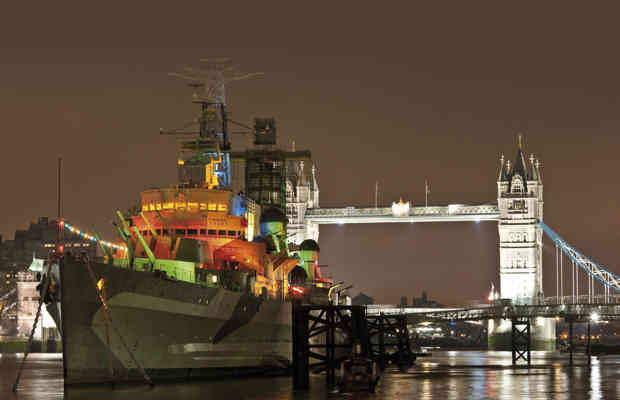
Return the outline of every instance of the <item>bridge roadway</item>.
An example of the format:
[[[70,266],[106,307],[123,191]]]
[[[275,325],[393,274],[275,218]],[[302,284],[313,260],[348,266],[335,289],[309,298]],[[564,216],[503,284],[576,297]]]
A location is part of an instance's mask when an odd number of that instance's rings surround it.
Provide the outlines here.
[[[499,221],[499,210],[496,204],[470,205],[462,205],[455,204],[446,206],[419,206],[410,208],[407,216],[395,216],[391,207],[370,207],[360,208],[356,207],[308,209],[305,214],[304,219],[313,223],[320,224],[370,223],[411,222],[462,222]]]
[[[578,320],[598,319],[603,320],[615,320],[620,319],[620,295],[612,295],[590,296],[585,295],[576,297],[570,296],[545,298],[535,302],[504,302],[500,301],[486,306],[467,308],[436,308],[432,309],[388,306],[368,306],[366,311],[367,315],[406,315],[409,320],[460,321],[477,321],[495,319],[505,319],[509,320],[542,317],[546,318],[567,317]]]

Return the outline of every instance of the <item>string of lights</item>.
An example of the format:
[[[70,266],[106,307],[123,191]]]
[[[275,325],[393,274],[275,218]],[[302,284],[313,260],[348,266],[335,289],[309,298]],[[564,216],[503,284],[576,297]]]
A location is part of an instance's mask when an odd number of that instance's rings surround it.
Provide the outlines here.
[[[115,249],[120,250],[126,250],[126,247],[108,241],[100,240],[95,236],[87,233],[69,224],[64,221],[60,221],[60,225],[72,233],[77,235],[81,237],[94,243],[98,243],[106,247]]]

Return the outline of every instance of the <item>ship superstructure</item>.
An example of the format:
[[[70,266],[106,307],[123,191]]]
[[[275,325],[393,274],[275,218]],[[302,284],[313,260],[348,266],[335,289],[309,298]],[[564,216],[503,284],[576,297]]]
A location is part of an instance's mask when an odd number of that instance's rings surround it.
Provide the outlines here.
[[[326,301],[330,282],[322,278],[318,264],[318,244],[304,241],[297,252],[292,252],[287,244],[286,181],[274,189],[273,181],[260,183],[250,172],[245,182],[255,182],[248,194],[232,191],[231,162],[235,155],[231,152],[224,89],[227,82],[248,77],[253,74],[239,74],[224,60],[207,61],[208,68],[203,71],[188,69],[177,75],[188,80],[196,92],[192,99],[200,108],[199,117],[185,128],[161,132],[179,136],[178,181],[174,186],[144,190],[140,197],[140,209],[134,216],[119,213],[118,233],[125,245],[105,247],[105,262],[65,256],[60,262],[62,325],[66,384],[100,382],[125,378],[137,378],[146,373],[154,379],[187,378],[209,375],[237,374],[240,370],[261,370],[268,366],[285,366],[291,358],[291,297],[299,293]],[[308,157],[309,153],[297,154],[264,148],[243,152],[248,170],[259,167],[265,169],[263,176],[279,177],[279,163],[296,156]],[[264,128],[254,132],[257,141],[276,142]],[[281,189],[282,198],[272,195]]]
[[[226,287],[234,275],[238,281],[231,284],[243,287],[258,295],[284,299],[288,292],[288,273],[301,261],[289,251],[286,230],[287,220],[277,215],[287,210],[287,161],[302,160],[311,160],[309,151],[283,151],[272,148],[276,145],[275,120],[256,118],[253,131],[256,149],[232,153],[228,129],[228,117],[224,91],[226,82],[250,77],[255,74],[237,74],[224,60],[209,61],[207,70],[188,70],[176,76],[191,80],[190,86],[194,88],[193,102],[200,106],[200,113],[195,122],[197,129],[187,128],[161,132],[181,136],[177,165],[179,181],[174,187],[146,190],[141,193],[141,212],[126,221],[121,214],[120,233],[127,245],[128,253],[114,259],[114,264],[125,268],[132,267],[139,270],[159,271],[169,277],[211,287]],[[232,192],[231,158],[245,161],[245,192]],[[263,218],[260,210],[268,211]]]

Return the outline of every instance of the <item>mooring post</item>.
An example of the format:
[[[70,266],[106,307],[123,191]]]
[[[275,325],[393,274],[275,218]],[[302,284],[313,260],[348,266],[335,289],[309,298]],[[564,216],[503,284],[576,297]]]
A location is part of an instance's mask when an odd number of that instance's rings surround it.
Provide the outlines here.
[[[307,315],[308,311],[304,309],[298,301],[294,301],[292,308],[293,315],[292,322],[293,356],[293,383],[294,389],[308,389],[309,385],[309,361],[308,324]]]
[[[569,338],[568,336],[569,342],[569,354],[570,356],[569,361],[569,365],[573,366],[573,318],[569,318]]]
[[[327,306],[327,312],[326,317],[327,321],[326,342],[326,383],[328,388],[330,389],[334,387],[336,383],[335,372],[336,367],[335,358],[335,317],[336,311],[335,306]]]
[[[526,329],[527,333],[527,360],[528,368],[531,364],[531,322],[529,318],[527,321]]]
[[[378,327],[379,332],[378,336],[379,346],[379,363],[381,370],[385,369],[386,364],[385,349],[385,332],[384,315],[381,313],[377,319],[379,328]]]
[[[399,364],[399,367],[402,372],[406,372],[412,364],[412,358],[409,340],[409,333],[407,327],[407,319],[405,315],[398,316],[399,333],[398,338]]]
[[[517,328],[515,324],[515,319],[511,320],[511,346],[512,362],[513,366],[516,365],[517,359],[518,340],[517,333]]]
[[[364,306],[354,306],[351,308],[351,312],[353,336],[352,337],[356,338],[361,346],[362,353],[368,355],[372,354],[369,340],[368,331],[368,325],[366,317],[366,310]]]
[[[588,319],[587,326],[587,347],[586,345],[587,358],[588,366],[592,365],[591,364],[591,325],[589,320]]]

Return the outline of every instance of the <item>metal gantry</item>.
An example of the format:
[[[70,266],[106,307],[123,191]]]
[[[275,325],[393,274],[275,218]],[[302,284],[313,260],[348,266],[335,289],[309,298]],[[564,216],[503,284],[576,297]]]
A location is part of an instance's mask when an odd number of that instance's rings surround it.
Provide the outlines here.
[[[368,330],[368,337],[371,357],[379,364],[380,368],[384,368],[391,363],[398,366],[403,372],[412,366],[415,359],[415,356],[411,350],[409,334],[407,326],[407,320],[406,315],[388,315],[384,314],[372,315],[367,314],[366,318]]]
[[[407,326],[407,319],[405,315],[367,315],[365,306],[310,305],[293,303],[293,381],[295,389],[308,389],[310,372],[325,373],[326,385],[330,388],[334,387],[336,380],[336,370],[340,368],[340,363],[350,356],[354,347],[359,345],[361,354],[372,359],[382,368],[391,363],[398,365],[401,370],[405,370],[413,364],[416,355],[411,351]]]
[[[368,336],[365,318],[365,308],[360,306],[306,305],[295,302],[293,306],[293,384],[296,389],[307,389],[309,385],[309,375],[311,371],[317,373],[325,373],[327,387],[333,387],[336,382],[336,371],[339,367],[340,361],[350,354],[355,343],[361,344],[363,354],[369,354]]]
[[[515,366],[520,360],[524,360],[529,366],[531,363],[531,322],[529,318],[515,318],[511,320],[512,333],[511,338],[512,362]]]

